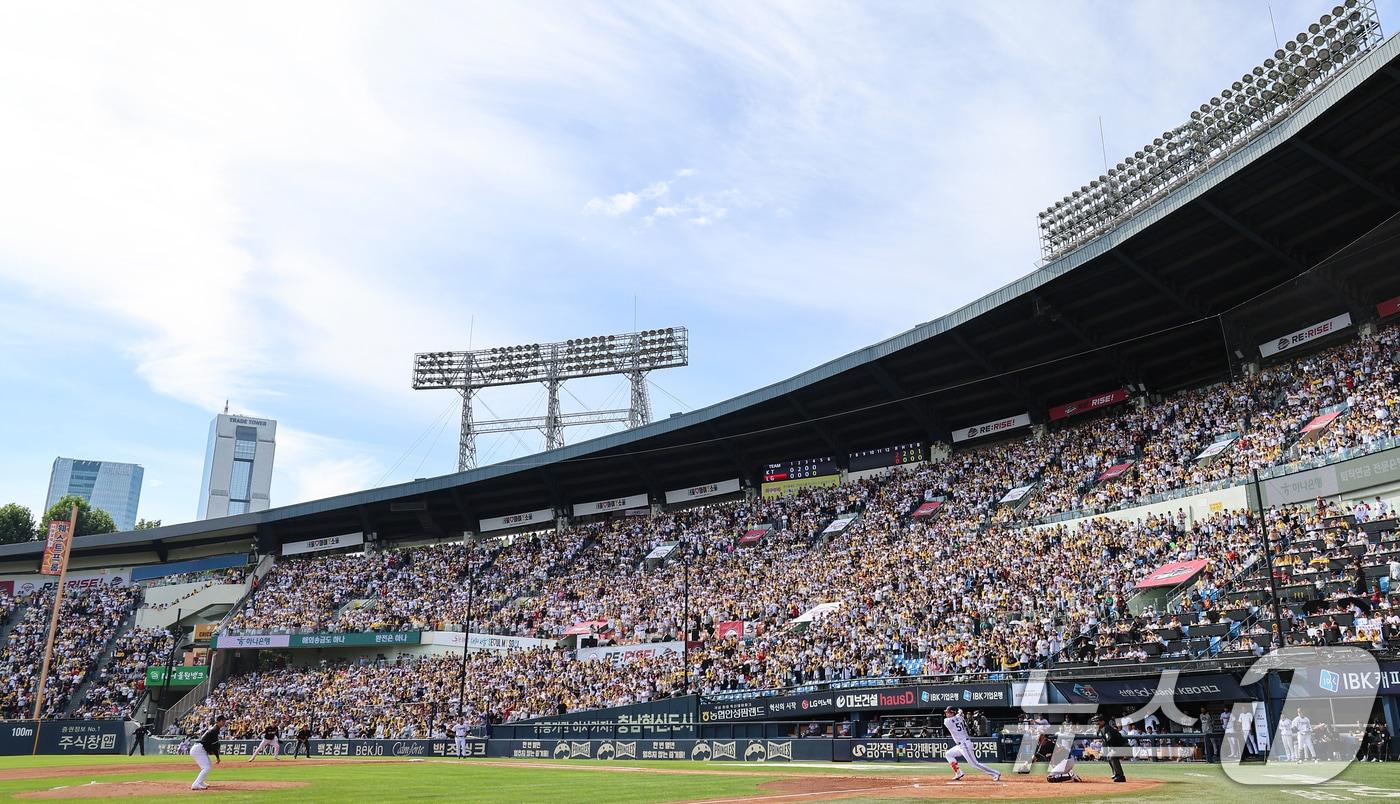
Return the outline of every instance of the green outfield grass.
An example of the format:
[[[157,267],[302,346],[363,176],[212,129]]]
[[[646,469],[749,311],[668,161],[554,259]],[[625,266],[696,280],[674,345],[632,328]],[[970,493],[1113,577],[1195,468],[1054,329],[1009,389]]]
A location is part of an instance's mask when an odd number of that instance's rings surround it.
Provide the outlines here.
[[[215,767],[209,778],[214,795],[181,791],[142,799],[168,801],[203,796],[226,802],[253,801],[335,802],[456,801],[496,803],[637,802],[669,802],[771,796],[783,793],[767,783],[782,784],[796,776],[811,779],[832,776],[909,779],[922,785],[920,797],[903,798],[898,790],[871,796],[838,797],[842,801],[896,802],[973,801],[963,796],[988,782],[974,771],[965,786],[946,786],[950,771],[942,764],[769,764],[665,762],[609,762],[570,760],[555,762],[448,760],[307,763],[295,760],[246,762],[232,758]],[[1358,764],[1347,769],[1338,780],[1321,787],[1308,787],[1302,779],[1320,774],[1323,765],[1285,765],[1277,768],[1279,787],[1254,787],[1235,784],[1216,766],[1176,764],[1129,764],[1130,779],[1162,779],[1161,786],[1124,795],[1102,784],[1075,787],[1075,801],[1208,802],[1212,804],[1262,804],[1266,801],[1309,800],[1324,790],[1331,800],[1400,799],[1400,764]],[[137,757],[0,757],[0,795],[12,800],[17,793],[86,785],[90,782],[166,781],[189,785],[196,767],[187,757]],[[222,782],[303,782],[304,787],[262,791],[219,791]],[[1106,768],[1094,762],[1079,766],[1085,777],[1107,778]],[[704,775],[618,771],[628,767],[650,770],[713,772]],[[17,774],[33,774],[36,768],[47,771],[37,778],[15,778]]]

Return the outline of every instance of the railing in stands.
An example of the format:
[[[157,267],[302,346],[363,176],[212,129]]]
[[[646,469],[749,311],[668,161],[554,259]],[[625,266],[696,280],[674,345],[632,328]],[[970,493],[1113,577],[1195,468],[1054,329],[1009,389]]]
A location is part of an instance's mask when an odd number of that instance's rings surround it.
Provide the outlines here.
[[[207,678],[163,712],[159,727],[163,732],[170,723],[176,723],[211,693],[213,688],[230,674],[232,661],[225,651],[213,650],[211,656],[209,672]],[[274,556],[268,555],[262,557],[248,581],[247,589],[237,602],[227,611],[216,629],[216,633],[221,632],[233,616],[242,610],[262,579],[270,572],[275,562]]]
[[[1112,512],[1145,506],[1247,484],[1253,479],[1247,475],[1239,476],[1178,488],[1124,501],[1115,505],[1078,508],[1027,521],[1026,525],[1045,525],[1081,518],[1097,516]],[[1346,448],[1327,454],[1261,469],[1259,475],[1260,481],[1329,465],[1395,448],[1400,447],[1400,437],[1390,436],[1362,445]]]

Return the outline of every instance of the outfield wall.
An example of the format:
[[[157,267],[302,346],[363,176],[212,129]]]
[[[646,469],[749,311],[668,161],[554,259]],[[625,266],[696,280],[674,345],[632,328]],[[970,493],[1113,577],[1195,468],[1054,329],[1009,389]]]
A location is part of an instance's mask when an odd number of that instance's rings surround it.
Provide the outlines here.
[[[466,741],[466,759],[710,760],[743,762],[838,761],[904,761],[945,762],[944,753],[954,744],[948,738],[898,739],[787,738],[782,740],[738,738],[734,739],[532,740],[474,739]],[[310,756],[318,758],[457,757],[454,739],[357,740],[335,739],[321,740],[310,740]],[[973,742],[978,757],[990,761],[1009,761],[1014,752],[1003,758],[998,739],[976,738]],[[250,757],[260,741],[254,740],[222,740],[219,753],[227,757]],[[180,740],[167,738],[147,738],[147,753],[159,755],[180,755]],[[296,747],[293,740],[281,740],[281,753],[290,756]]]
[[[0,756],[29,755],[33,753],[49,755],[78,754],[118,754],[127,748],[125,723],[117,720],[82,721],[78,720],[14,720],[0,722]]]

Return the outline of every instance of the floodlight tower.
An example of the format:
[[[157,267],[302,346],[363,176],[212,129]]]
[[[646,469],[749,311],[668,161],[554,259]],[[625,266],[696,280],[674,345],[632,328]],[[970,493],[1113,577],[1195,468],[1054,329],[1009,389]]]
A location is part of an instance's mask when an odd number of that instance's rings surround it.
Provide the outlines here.
[[[1253,68],[1189,114],[1189,120],[1158,137],[1038,215],[1043,260],[1048,263],[1078,249],[1148,208],[1266,133],[1329,85],[1384,40],[1375,0],[1343,0]]]
[[[688,330],[684,327],[670,327],[618,335],[596,336],[545,344],[532,344],[467,351],[417,353],[414,358],[413,389],[448,389],[457,391],[462,398],[458,472],[476,467],[475,437],[479,434],[537,429],[544,434],[546,450],[563,446],[563,427],[603,423],[626,423],[630,429],[650,422],[651,412],[645,377],[651,370],[688,365]],[[524,384],[542,382],[549,393],[546,416],[475,422],[471,411],[474,394],[487,387]],[[560,413],[559,392],[564,380],[618,374],[626,376],[631,384],[631,403],[629,409]]]

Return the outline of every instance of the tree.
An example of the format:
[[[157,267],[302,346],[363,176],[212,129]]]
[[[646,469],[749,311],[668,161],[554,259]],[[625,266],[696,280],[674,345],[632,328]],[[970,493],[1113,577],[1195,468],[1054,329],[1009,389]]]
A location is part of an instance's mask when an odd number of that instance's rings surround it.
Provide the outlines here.
[[[9,544],[27,541],[33,538],[36,526],[30,509],[15,503],[9,503],[0,508],[0,544]]]
[[[137,531],[157,528],[161,526],[162,522],[158,519],[154,520],[149,520],[142,518],[137,521],[134,527]]]
[[[58,501],[46,511],[38,533],[39,538],[46,537],[48,523],[56,520],[65,521],[69,519],[71,507],[76,504],[79,510],[76,536],[80,536],[115,532],[117,528],[111,516],[104,510],[92,507],[89,502],[76,495],[66,495]]]

